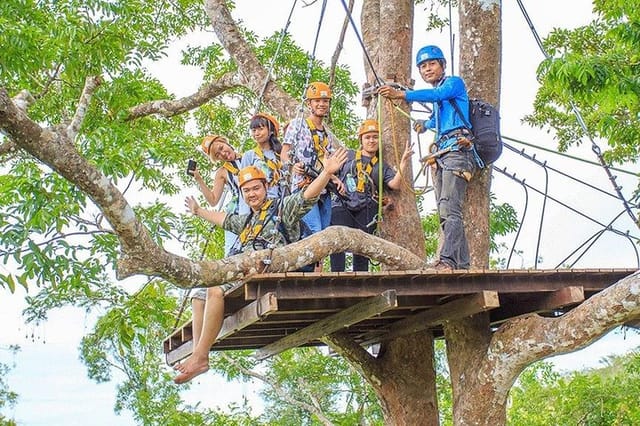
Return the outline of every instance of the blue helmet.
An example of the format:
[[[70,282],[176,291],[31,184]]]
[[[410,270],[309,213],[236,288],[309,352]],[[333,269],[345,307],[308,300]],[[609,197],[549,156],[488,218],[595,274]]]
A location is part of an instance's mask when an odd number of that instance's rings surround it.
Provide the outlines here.
[[[444,54],[440,48],[434,45],[428,45],[423,47],[417,52],[416,59],[416,66],[418,66],[423,62],[429,60],[445,60]]]

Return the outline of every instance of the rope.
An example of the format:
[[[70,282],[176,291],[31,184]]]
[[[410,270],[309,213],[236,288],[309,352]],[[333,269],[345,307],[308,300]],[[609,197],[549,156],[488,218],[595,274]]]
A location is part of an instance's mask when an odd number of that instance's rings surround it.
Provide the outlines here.
[[[393,111],[391,111],[389,105],[392,105],[398,111],[411,121],[416,121],[412,117],[403,110],[390,99],[386,99],[386,107],[390,117],[392,133],[392,144],[394,151],[395,160],[399,166],[401,158],[398,151],[397,142],[395,138],[396,133],[395,128],[395,117]],[[403,185],[415,195],[419,196],[424,194],[429,191],[428,184],[422,190],[416,191],[415,186],[419,175],[424,172],[426,177],[427,175],[426,168],[428,163],[423,162],[420,169],[413,180],[410,186],[399,168],[397,172],[401,174]],[[378,103],[380,103],[381,96],[379,94]]]
[[[381,79],[376,72],[371,59],[368,53],[361,36],[356,26],[351,13],[345,1],[346,0],[341,0],[343,6],[348,17],[357,39],[361,46],[366,59],[368,63],[375,78],[375,81],[379,84],[384,84],[384,80]]]
[[[379,141],[378,154],[379,158],[378,177],[378,223],[382,221],[383,217],[382,215],[383,209],[383,165],[384,165],[383,150],[382,130],[381,121],[382,117],[381,104],[380,100],[382,95],[378,95],[378,99],[376,103],[376,107],[378,122],[378,136]],[[393,129],[392,131],[392,136],[394,136]]]
[[[448,2],[449,26],[448,24],[449,30],[449,41],[450,45],[451,65],[450,64],[451,71],[451,75],[454,75],[455,71],[454,62],[454,53],[455,41],[455,37],[453,33],[452,22],[452,1]]]
[[[277,46],[276,51],[272,57],[268,69],[267,75],[264,82],[256,103],[254,115],[258,113],[260,110],[262,99],[266,90],[268,83],[271,79],[272,73],[276,58],[279,56],[279,52],[286,36],[297,1],[298,0],[293,0],[293,3],[285,25],[281,31],[281,35]]]
[[[631,211],[631,207],[621,191],[621,187],[616,182],[616,177],[612,174],[608,165],[605,161],[600,148],[595,142],[588,129],[581,114],[573,100],[569,99],[569,104],[577,120],[579,125],[586,136],[591,141],[592,150],[597,157],[600,165],[601,165],[614,188],[618,197],[622,202],[627,213],[637,225],[638,220],[634,213]],[[544,47],[540,38],[521,0],[516,0],[526,20],[540,50],[546,59],[553,62],[553,58],[548,53]]]

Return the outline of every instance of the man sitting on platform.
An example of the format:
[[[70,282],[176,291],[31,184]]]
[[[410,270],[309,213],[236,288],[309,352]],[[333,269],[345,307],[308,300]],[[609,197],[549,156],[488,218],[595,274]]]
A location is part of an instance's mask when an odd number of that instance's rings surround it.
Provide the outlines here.
[[[185,204],[191,213],[239,235],[239,243],[238,253],[265,248],[267,242],[277,247],[286,245],[287,241],[296,240],[300,232],[300,220],[314,205],[333,174],[337,172],[347,159],[347,150],[339,149],[324,159],[324,167],[319,175],[303,190],[283,198],[279,213],[277,207],[278,200],[267,199],[267,179],[262,171],[254,166],[244,167],[238,174],[240,190],[243,198],[252,211],[248,214],[242,215],[209,210],[201,208],[193,196],[187,197]],[[174,378],[175,383],[179,384],[187,382],[196,376],[206,372],[209,368],[208,354],[222,326],[224,311],[224,294],[234,286],[230,283],[208,288],[201,333],[193,333],[200,336],[190,357],[173,368],[181,373]],[[281,224],[276,223],[279,214]]]

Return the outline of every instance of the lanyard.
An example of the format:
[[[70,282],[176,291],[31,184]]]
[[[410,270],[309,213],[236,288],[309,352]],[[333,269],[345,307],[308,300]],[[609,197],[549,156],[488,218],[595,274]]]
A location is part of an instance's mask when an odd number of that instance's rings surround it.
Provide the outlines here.
[[[257,220],[253,226],[249,223],[247,224],[239,236],[241,244],[243,245],[250,241],[254,239],[259,235],[263,228],[270,207],[274,199],[269,199],[263,205],[261,209]]]
[[[358,150],[355,157],[356,161],[357,181],[356,191],[360,192],[364,192],[365,186],[366,181],[365,176],[370,174],[374,165],[379,161],[377,155],[373,156],[370,161],[366,166],[363,172],[362,157],[362,151]]]

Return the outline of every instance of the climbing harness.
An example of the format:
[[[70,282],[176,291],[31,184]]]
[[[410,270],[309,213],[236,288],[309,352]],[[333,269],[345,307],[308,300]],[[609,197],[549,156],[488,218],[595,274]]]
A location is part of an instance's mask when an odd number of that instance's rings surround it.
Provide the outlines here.
[[[272,176],[268,184],[271,186],[275,185],[279,182],[280,178],[280,171],[282,167],[282,164],[276,153],[276,161],[272,160],[265,157],[264,153],[260,147],[261,146],[256,146],[253,151],[254,151],[260,160],[264,162],[271,171]]]
[[[240,233],[239,237],[242,247],[250,240],[255,240],[257,236],[261,233],[265,223],[269,209],[273,201],[272,199],[268,199],[262,206],[256,222],[251,227],[249,223],[245,224],[244,230]],[[251,214],[249,218],[248,222],[250,222],[253,215]]]
[[[362,193],[365,189],[365,174],[368,175],[370,174],[374,166],[378,161],[377,155],[374,155],[367,164],[363,170],[362,157],[362,150],[357,150],[355,156],[357,177],[356,190]]]

